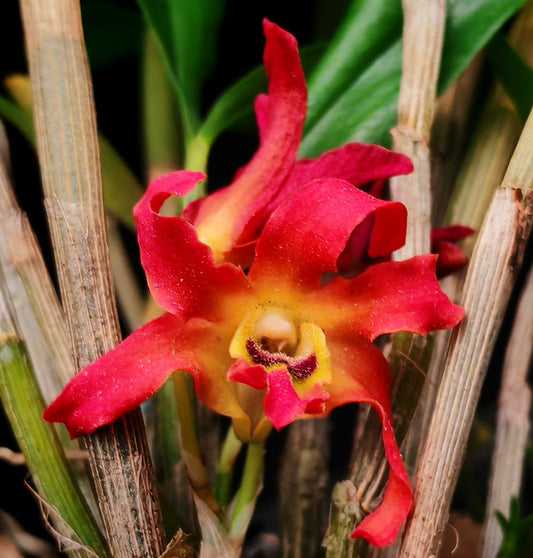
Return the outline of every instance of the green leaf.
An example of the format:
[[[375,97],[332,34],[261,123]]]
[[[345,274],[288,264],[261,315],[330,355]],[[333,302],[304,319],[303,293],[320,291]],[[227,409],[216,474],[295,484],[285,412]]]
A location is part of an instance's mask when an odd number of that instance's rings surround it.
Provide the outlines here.
[[[309,82],[309,116],[300,150],[301,156],[315,156],[323,151],[353,140],[389,144],[388,130],[395,124],[397,99],[401,73],[401,39],[402,15],[398,0],[389,1],[353,0],[344,22]],[[475,55],[516,11],[524,4],[526,0],[471,0],[467,1],[448,0],[446,25],[439,85],[440,92],[462,72]]]
[[[176,89],[187,136],[190,137],[198,128],[200,116],[200,103],[203,84],[212,67],[215,57],[219,23],[224,10],[225,0],[137,0],[148,23],[154,30],[159,42],[172,82]]]
[[[310,129],[323,114],[353,83],[360,76],[398,40],[402,31],[402,8],[400,0],[353,0],[344,18],[343,23],[333,38],[328,49],[308,79],[309,101],[306,129]]]
[[[487,53],[492,69],[516,107],[517,111],[524,122],[527,120],[533,103],[533,71],[524,61],[501,34],[497,34],[489,44],[487,49]]]
[[[528,0],[447,0],[447,13],[442,60],[439,81],[439,91],[443,92],[449,84],[461,74],[478,51],[483,48],[509,18],[515,14]]]
[[[533,515],[529,515],[525,517],[521,517],[520,507],[517,499],[513,497],[510,502],[509,519],[505,518],[501,512],[496,512],[497,519],[502,529],[503,539],[498,553],[497,558],[529,558],[531,555],[531,549],[533,546]]]
[[[265,73],[263,67],[257,67],[247,74],[222,94],[214,104],[209,113],[201,129],[200,134],[210,145],[220,133],[231,126],[239,120],[253,113],[253,103],[256,96],[259,92],[266,90],[267,84]]]
[[[24,345],[18,337],[6,331],[0,317],[0,399],[20,448],[24,455],[31,474],[43,502],[43,509],[64,537],[70,537],[70,556],[80,558],[89,558],[96,555],[105,558],[108,554],[105,543],[86,502],[75,480],[54,427],[42,420],[44,404],[35,381]]]
[[[144,30],[144,22],[140,13],[130,8],[110,2],[99,1],[81,2],[83,28],[85,40],[91,67],[98,68],[118,61],[126,55],[135,54],[139,52]]]
[[[335,146],[351,141],[388,144],[388,130],[394,125],[396,117],[396,103],[401,75],[401,43],[398,39],[366,68],[364,72],[354,78],[350,87],[346,88],[322,114],[304,133],[299,152],[300,156],[315,156]]]

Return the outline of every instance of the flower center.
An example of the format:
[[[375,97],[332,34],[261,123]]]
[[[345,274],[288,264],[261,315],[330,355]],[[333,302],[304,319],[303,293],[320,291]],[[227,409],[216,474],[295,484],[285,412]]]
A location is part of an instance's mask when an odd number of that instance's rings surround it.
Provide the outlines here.
[[[301,358],[292,357],[281,352],[277,352],[273,353],[268,349],[263,348],[263,341],[260,345],[254,338],[248,338],[245,343],[246,349],[251,358],[253,363],[262,365],[266,367],[272,366],[278,364],[282,364],[286,366],[287,370],[292,377],[297,380],[303,380],[309,377],[317,368],[317,358],[313,353]]]
[[[228,369],[226,379],[233,383],[235,396],[247,416],[239,420],[233,419],[234,430],[241,439],[258,439],[267,433],[266,428],[271,424],[279,428],[294,419],[296,415],[322,413],[328,394],[324,387],[332,381],[331,360],[323,330],[313,322],[302,321],[300,315],[285,308],[269,306],[259,306],[247,314],[237,329],[230,344],[229,353],[235,360]]]
[[[292,355],[295,349],[298,341],[296,328],[293,321],[286,313],[279,309],[270,308],[263,311],[253,326],[253,338],[258,341],[262,350],[271,353],[284,353],[288,355]]]
[[[282,368],[286,369],[294,384],[295,389],[305,391],[313,382],[327,380],[329,376],[329,353],[325,345],[325,339],[323,333],[318,326],[305,322],[300,323],[298,316],[286,309],[277,307],[260,307],[248,314],[237,330],[230,346],[230,354],[235,358],[243,358],[250,364],[263,366],[267,373],[274,370]]]

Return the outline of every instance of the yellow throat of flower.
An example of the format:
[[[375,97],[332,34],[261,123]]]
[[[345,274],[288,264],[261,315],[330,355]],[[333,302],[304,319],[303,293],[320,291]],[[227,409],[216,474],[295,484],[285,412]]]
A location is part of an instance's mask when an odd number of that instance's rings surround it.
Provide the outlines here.
[[[247,314],[235,334],[230,345],[230,355],[234,358],[243,358],[252,365],[261,365],[267,370],[286,368],[291,378],[292,385],[300,396],[317,383],[328,383],[331,379],[330,356],[323,331],[315,324],[301,320],[296,313],[284,308],[261,306]]]

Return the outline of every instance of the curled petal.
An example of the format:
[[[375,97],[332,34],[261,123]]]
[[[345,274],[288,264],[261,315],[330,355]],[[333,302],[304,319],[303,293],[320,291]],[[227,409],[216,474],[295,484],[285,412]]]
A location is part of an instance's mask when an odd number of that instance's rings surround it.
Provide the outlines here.
[[[382,438],[386,458],[389,465],[389,475],[381,503],[353,530],[352,537],[363,537],[375,546],[383,546],[393,542],[412,505],[412,497],[408,479],[394,435],[392,427],[392,415],[389,402],[390,371],[386,360],[376,347],[366,339],[360,337],[340,338],[328,339],[328,346],[331,352],[334,375],[334,379],[328,389],[330,396],[326,403],[326,413],[334,407],[349,402],[365,402],[371,404],[381,420],[382,426]]]
[[[265,414],[276,429],[279,429],[285,426],[309,413],[316,414],[320,414],[324,409],[324,403],[329,396],[327,392],[320,383],[316,383],[304,393],[298,394],[291,382],[287,369],[277,369],[268,373],[268,386],[263,403]]]
[[[387,255],[405,242],[406,210],[402,203],[379,200],[354,187],[348,182],[338,179],[322,179],[311,182],[279,206],[267,222],[256,246],[256,256],[249,273],[251,280],[259,283],[264,282],[290,285],[304,291],[319,288],[323,273],[337,271],[337,259],[345,248],[353,231],[369,216],[373,217],[371,231],[363,231],[368,240],[367,253],[372,258]]]
[[[250,365],[244,358],[238,358],[230,367],[227,374],[227,378],[230,382],[234,393],[243,411],[242,417],[233,416],[232,420],[234,431],[238,438],[246,442],[263,442],[271,429],[271,424],[263,410],[263,399],[267,383],[267,373],[261,365]]]
[[[178,318],[169,314],[165,314],[136,330],[115,348],[83,368],[65,387],[60,394],[45,411],[43,417],[49,422],[64,422],[72,438],[91,432],[97,428],[114,420],[132,410],[158,390],[170,374],[177,369],[195,370],[199,364],[189,350],[192,340],[186,333],[184,323]]]
[[[178,171],[158,178],[151,182],[146,192],[134,209],[134,215],[137,222],[138,238],[141,255],[141,262],[145,271],[150,291],[157,303],[167,311],[185,318],[207,316],[213,318],[220,303],[224,296],[247,289],[247,281],[241,270],[230,264],[215,265],[211,249],[199,241],[194,227],[181,217],[160,215],[158,212],[163,202],[172,195],[182,196],[205,176],[201,173]]]
[[[312,180],[328,177],[343,179],[358,187],[394,176],[412,172],[413,166],[409,158],[404,155],[374,144],[365,144],[353,142],[326,152],[315,159],[301,159],[296,162],[281,191],[276,199],[276,203],[281,202],[280,195],[285,199]]]
[[[370,266],[366,271],[349,280],[338,277],[327,284],[319,291],[312,292],[305,302],[312,310],[316,320],[326,331],[327,337],[332,332],[352,331],[372,340],[381,334],[399,331],[407,331],[424,335],[430,331],[452,327],[460,321],[464,313],[461,307],[453,304],[441,290],[435,275],[436,255],[415,257],[401,262],[387,262]]]
[[[391,412],[376,401],[367,400],[377,412],[382,422],[382,437],[386,458],[390,468],[389,476],[387,481],[382,500],[378,507],[366,517],[362,521],[354,530],[351,535],[352,538],[362,537],[375,546],[385,546],[392,543],[396,537],[412,506],[412,497],[408,478],[395,440],[391,423]]]
[[[445,241],[441,241],[436,245],[434,246],[434,250],[438,255],[436,271],[438,277],[443,277],[461,269],[467,264],[468,260],[467,256],[464,253],[457,245],[452,242]]]
[[[256,390],[262,390],[267,388],[267,373],[265,369],[262,365],[251,364],[243,358],[238,358],[229,368],[227,376],[228,380],[245,384]]]
[[[262,366],[248,364],[244,359],[239,359],[229,370],[228,379],[239,382],[257,390],[266,390],[261,395],[263,399],[262,403],[264,414],[272,425],[278,430],[295,420],[307,414],[318,414],[324,412],[324,402],[329,396],[321,382],[316,382],[303,392],[299,394],[294,387],[286,367],[282,366],[266,372]]]
[[[472,228],[460,225],[452,225],[444,228],[433,228],[431,231],[431,251],[439,256],[437,263],[437,276],[443,277],[457,271],[467,264],[467,258],[463,251],[454,243],[476,232]]]
[[[261,96],[256,106],[261,138],[259,149],[249,163],[240,172],[232,184],[208,197],[193,208],[194,224],[198,231],[200,239],[212,247],[218,260],[230,260],[233,247],[249,243],[248,232],[257,230],[257,222],[264,219],[263,212],[280,187],[292,168],[299,143],[306,111],[306,90],[304,77],[299,59],[296,41],[292,35],[265,19],[263,23],[266,39],[264,62],[269,81],[268,96]],[[183,216],[191,218],[187,209]]]

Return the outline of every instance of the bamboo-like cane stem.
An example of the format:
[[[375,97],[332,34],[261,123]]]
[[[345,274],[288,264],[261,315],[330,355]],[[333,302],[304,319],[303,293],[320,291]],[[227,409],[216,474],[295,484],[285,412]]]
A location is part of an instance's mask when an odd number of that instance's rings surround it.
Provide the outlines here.
[[[73,363],[66,333],[64,316],[36,239],[26,216],[19,208],[12,189],[6,160],[0,160],[0,260],[4,269],[4,277],[13,305],[18,327],[25,342],[31,359],[34,372],[45,401],[49,403],[69,378],[73,368]]]
[[[502,539],[502,531],[495,514],[497,510],[507,515],[512,496],[519,497],[526,445],[529,428],[529,416],[531,405],[531,391],[526,380],[533,351],[533,270],[530,271],[520,299],[503,366],[502,382],[499,397],[496,432],[489,487],[480,555],[484,558],[492,558],[497,555]]]
[[[72,0],[20,0],[33,92],[36,137],[47,213],[49,221],[62,298],[76,365],[80,368],[117,344],[120,338],[106,245],[97,136],[92,90],[82,32],[79,2]],[[164,547],[164,537],[156,489],[140,411],[135,411],[112,425],[102,428],[87,438],[90,466],[109,545],[114,558],[159,557]]]
[[[279,478],[279,506],[281,517],[281,553],[284,558],[311,558],[317,555],[325,530],[326,504],[325,497],[328,483],[327,464],[329,453],[328,435],[329,425],[328,421],[318,419],[313,421],[298,421],[291,425],[285,445]]]
[[[437,100],[433,125],[431,131],[432,226],[441,226],[443,221],[454,184],[464,159],[473,123],[473,116],[476,100],[477,86],[483,65],[484,57],[480,52],[457,80],[453,82]]]
[[[434,111],[436,90],[445,18],[445,3],[441,0],[404,0],[404,32],[403,69],[398,106],[398,125],[392,131],[394,149],[410,156],[414,165],[414,172],[407,176],[395,177],[391,180],[391,195],[406,205],[408,210],[408,228],[405,246],[393,255],[400,260],[430,251],[430,178],[429,137]],[[340,498],[341,505],[333,505],[327,544],[327,556],[366,556],[368,548],[364,543],[355,545],[342,540],[351,525],[365,514],[383,489],[387,473],[381,441],[381,424],[372,414],[366,417],[363,437],[356,441],[350,474],[350,482],[357,500],[347,507]],[[398,443],[402,442],[415,409],[423,384],[423,373],[430,350],[426,339],[418,336],[396,335],[392,343],[392,366],[394,378],[393,399],[393,412],[399,419],[395,420],[395,430]],[[336,490],[340,493],[344,487],[339,484]]]
[[[496,188],[500,185],[520,135],[522,123],[511,101],[505,94],[501,85],[496,82],[480,115],[464,158],[464,162],[459,172],[446,215],[447,224],[457,223],[468,224],[477,232],[463,241],[462,248],[467,256],[471,255],[482,222]],[[533,64],[532,38],[533,34],[533,3],[528,2],[512,24],[508,36],[509,42],[527,64]],[[453,282],[460,283],[464,277],[456,277]]]
[[[435,107],[437,81],[440,64],[445,17],[445,2],[441,0],[403,0],[404,20],[402,74],[398,104],[398,124],[392,131],[393,148],[410,157],[414,166],[414,172],[408,175],[391,178],[391,198],[402,201],[409,211],[406,245],[395,253],[395,259],[403,260],[417,254],[430,253],[430,224],[431,204],[429,138]]]
[[[399,554],[400,558],[412,558],[436,554],[448,515],[449,507],[461,464],[481,387],[498,332],[522,258],[524,246],[531,228],[533,199],[529,191],[533,184],[533,161],[530,148],[533,136],[533,113],[527,122],[500,189],[496,193],[483,224],[466,278],[462,304],[467,316],[453,331],[449,345],[442,382],[437,396],[426,440],[417,468],[415,483],[415,505]]]

